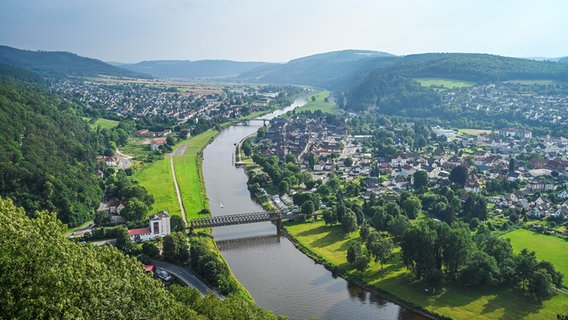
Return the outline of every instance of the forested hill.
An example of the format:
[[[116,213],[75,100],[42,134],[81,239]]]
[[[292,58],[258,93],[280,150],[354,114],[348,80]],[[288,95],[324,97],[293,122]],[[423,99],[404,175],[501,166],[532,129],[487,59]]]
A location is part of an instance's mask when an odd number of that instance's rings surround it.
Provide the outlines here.
[[[261,67],[241,74],[238,78],[243,80],[262,83],[307,85],[320,87],[324,87],[330,89],[339,89],[350,83],[356,79],[363,78],[369,70],[390,65],[400,58],[384,52],[353,50],[340,51],[318,54],[293,60],[285,64]]]
[[[119,68],[108,64],[96,59],[83,57],[67,52],[59,52],[37,51],[22,50],[6,46],[0,46],[0,64],[4,64],[36,72],[44,76],[53,77],[69,76],[80,77],[94,77],[102,75],[121,77],[127,77],[148,78],[149,76],[136,72]]]
[[[66,229],[53,215],[43,212],[34,219],[27,217],[22,208],[16,208],[11,201],[0,198],[0,269],[0,319],[253,319],[282,319],[238,297],[230,296],[222,301],[213,296],[201,298],[197,290],[186,287],[172,286],[168,291],[160,281],[145,273],[140,263],[133,258],[129,258],[111,246],[82,245],[66,238],[64,234]]]
[[[91,132],[87,124],[77,115],[74,107],[52,95],[41,84],[34,82],[38,77],[25,71],[0,64],[0,196],[12,198],[18,206],[23,206],[30,214],[37,210],[55,211],[62,222],[75,226],[91,218],[102,196],[102,192],[95,170],[96,153],[99,143],[95,134]]]
[[[434,53],[430,54],[411,55],[399,58],[395,63],[375,69],[359,81],[355,81],[343,88],[346,93],[349,109],[356,110],[363,110],[369,107],[378,107],[383,110],[390,108],[394,110],[418,108],[427,108],[438,102],[440,98],[436,92],[430,88],[420,86],[413,78],[439,78],[468,81],[479,83],[495,82],[513,80],[549,80],[563,82],[568,82],[568,64],[558,62],[542,61],[505,57],[485,54]]]
[[[261,67],[269,67],[277,64],[262,62],[243,62],[224,60],[210,60],[190,61],[167,60],[163,61],[145,61],[134,64],[115,64],[122,68],[137,72],[151,75],[158,78],[193,79],[217,78],[234,77],[244,72]]]

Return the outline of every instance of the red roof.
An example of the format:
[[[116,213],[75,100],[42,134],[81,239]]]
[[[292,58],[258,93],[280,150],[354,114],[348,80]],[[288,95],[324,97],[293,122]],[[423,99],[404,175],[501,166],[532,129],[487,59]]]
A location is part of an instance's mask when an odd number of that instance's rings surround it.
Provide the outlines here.
[[[129,236],[138,235],[146,234],[150,234],[151,232],[151,230],[148,226],[147,228],[143,228],[135,229],[128,230],[128,232]]]
[[[154,265],[144,265],[144,270],[145,268],[146,272],[154,272],[155,270],[155,269]]]

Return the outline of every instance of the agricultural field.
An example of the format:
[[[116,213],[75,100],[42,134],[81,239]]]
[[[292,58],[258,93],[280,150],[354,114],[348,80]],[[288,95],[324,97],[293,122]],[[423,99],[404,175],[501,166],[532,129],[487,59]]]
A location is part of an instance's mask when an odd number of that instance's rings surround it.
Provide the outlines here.
[[[416,281],[405,267],[401,264],[399,248],[396,249],[394,258],[382,268],[378,263],[371,262],[366,272],[355,271],[346,260],[346,252],[349,242],[359,238],[358,232],[353,232],[347,235],[343,233],[340,226],[325,226],[322,220],[314,223],[290,224],[286,226],[288,233],[299,242],[301,248],[305,251],[311,251],[312,256],[317,256],[320,261],[333,265],[342,276],[359,282],[363,282],[370,287],[399,299],[419,306],[432,312],[456,319],[554,319],[558,313],[564,314],[568,312],[568,296],[558,294],[548,300],[538,303],[531,299],[523,296],[512,288],[490,287],[473,289],[451,284],[447,284],[444,291],[435,294],[425,290],[429,287],[422,281]]]
[[[563,286],[568,287],[568,241],[552,236],[538,233],[523,229],[519,229],[502,235],[502,237],[510,239],[514,250],[517,253],[525,248],[535,252],[538,260],[546,260],[552,263],[558,271],[564,274]]]
[[[413,80],[417,81],[422,85],[420,86],[431,87],[441,90],[452,89],[472,86],[476,83],[473,82],[457,80],[441,78],[414,78]]]

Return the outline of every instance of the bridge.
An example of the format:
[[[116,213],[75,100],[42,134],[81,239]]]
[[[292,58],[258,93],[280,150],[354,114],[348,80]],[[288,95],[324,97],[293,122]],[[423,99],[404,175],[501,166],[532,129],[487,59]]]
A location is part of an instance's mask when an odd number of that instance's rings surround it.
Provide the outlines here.
[[[297,219],[304,219],[315,216],[321,215],[321,213],[305,214],[293,214],[287,215],[280,211],[266,211],[262,212],[258,212],[229,215],[215,216],[191,219],[189,228],[191,233],[196,229],[217,227],[235,225],[255,223],[271,221],[275,223],[277,228],[278,233],[280,233],[282,225],[282,221]]]

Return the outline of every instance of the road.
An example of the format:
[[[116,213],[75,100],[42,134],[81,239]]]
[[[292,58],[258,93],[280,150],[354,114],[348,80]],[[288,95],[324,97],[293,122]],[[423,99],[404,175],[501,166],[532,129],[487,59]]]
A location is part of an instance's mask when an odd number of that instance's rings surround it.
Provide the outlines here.
[[[129,160],[133,158],[123,153],[117,148],[116,150],[116,154],[119,159],[118,168],[124,170],[131,166],[132,162]]]
[[[206,284],[198,278],[198,276],[188,269],[183,267],[165,262],[159,261],[151,261],[156,267],[166,271],[179,279],[187,285],[197,289],[203,296],[212,294],[216,296],[221,299],[224,297],[216,292]]]

